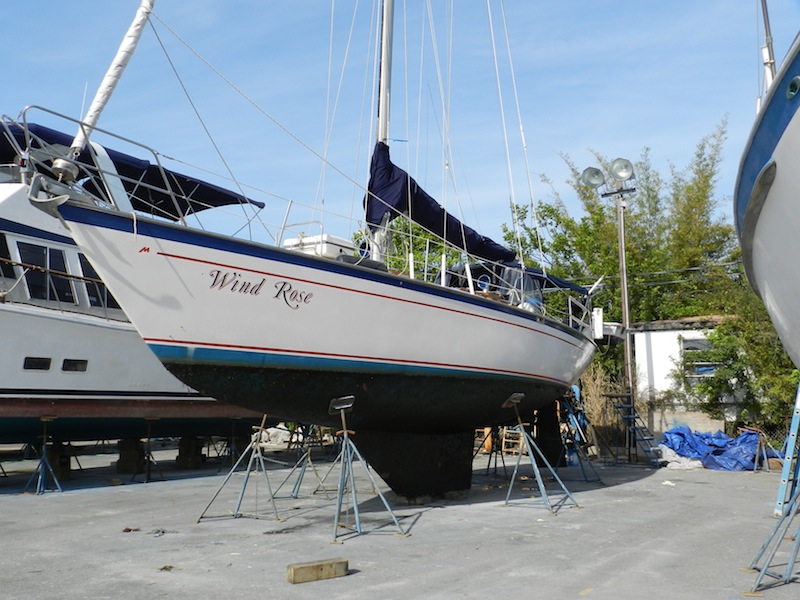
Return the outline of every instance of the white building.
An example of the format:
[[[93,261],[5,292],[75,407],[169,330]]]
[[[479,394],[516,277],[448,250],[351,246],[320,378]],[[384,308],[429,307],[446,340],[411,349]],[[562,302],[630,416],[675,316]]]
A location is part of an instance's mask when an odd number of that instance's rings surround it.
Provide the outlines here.
[[[710,345],[707,339],[708,334],[724,317],[696,317],[667,321],[659,321],[632,325],[631,330],[638,397],[650,407],[647,424],[658,440],[660,433],[680,425],[685,425],[696,431],[702,432],[724,430],[724,422],[699,411],[693,411],[686,407],[664,408],[658,401],[665,393],[677,388],[675,377],[676,370],[683,370],[682,359],[686,353],[708,349]],[[701,378],[713,372],[713,365],[695,361],[691,371],[685,374],[689,377]]]

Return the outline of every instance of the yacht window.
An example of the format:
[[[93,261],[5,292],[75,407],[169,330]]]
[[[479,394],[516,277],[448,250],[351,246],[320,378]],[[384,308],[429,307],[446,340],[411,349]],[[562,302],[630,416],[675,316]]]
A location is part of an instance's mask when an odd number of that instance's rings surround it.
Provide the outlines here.
[[[88,362],[89,361],[81,359],[64,359],[62,365],[62,371],[77,372],[87,372]]]
[[[11,263],[11,259],[6,239],[4,234],[0,233],[0,276],[7,278],[15,278],[14,270]]]
[[[41,357],[25,357],[23,366],[24,370],[49,370],[51,365],[51,358]]]
[[[75,298],[70,279],[59,274],[67,273],[66,261],[62,250],[37,245],[18,241],[21,262],[27,265],[35,265],[43,270],[33,269],[29,270],[26,276],[26,282],[30,298],[75,303]]]
[[[102,282],[85,281],[88,296],[91,306],[113,308],[119,309],[120,308],[117,302]],[[79,253],[79,258],[83,276],[90,279],[100,279],[97,273],[83,253]]]

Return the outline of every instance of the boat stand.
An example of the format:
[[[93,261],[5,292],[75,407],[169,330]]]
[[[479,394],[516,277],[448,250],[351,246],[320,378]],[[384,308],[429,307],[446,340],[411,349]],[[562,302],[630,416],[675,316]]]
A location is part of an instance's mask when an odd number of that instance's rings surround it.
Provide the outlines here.
[[[232,420],[231,425],[231,433],[229,438],[225,442],[222,450],[219,454],[221,459],[219,468],[217,472],[219,475],[229,458],[232,468],[241,457],[236,442],[236,438],[235,421]]]
[[[144,456],[135,470],[131,478],[132,483],[135,480],[140,471],[144,473],[144,479],[143,483],[149,483],[151,480],[152,468],[155,467],[158,472],[160,478],[163,482],[165,478],[152,452],[152,447],[151,426],[153,420],[158,420],[157,416],[156,418],[146,418],[147,422],[147,435]]]
[[[63,492],[61,485],[51,465],[47,456],[47,444],[48,440],[47,429],[47,423],[53,421],[56,417],[43,416],[39,418],[43,424],[42,445],[40,457],[38,464],[34,471],[31,475],[23,491],[27,492],[31,486],[32,482],[36,479],[36,494],[39,495],[44,493],[47,489],[47,474],[49,474],[57,491]]]
[[[506,478],[508,474],[506,467],[502,445],[502,436],[501,432],[502,428],[499,426],[492,426],[480,442],[478,447],[473,454],[473,462],[486,443],[488,437],[491,443],[485,475],[488,475],[492,464],[492,459],[494,459],[494,475],[497,476],[497,460],[499,456]]]
[[[800,573],[795,573],[795,567],[800,549],[800,521],[793,533],[788,533],[800,510],[800,492],[799,477],[800,465],[797,460],[798,448],[798,429],[800,429],[800,387],[799,385],[789,433],[785,446],[786,450],[774,515],[780,518],[761,548],[749,568],[759,571],[751,592],[757,592],[766,588],[789,583],[800,578]],[[775,557],[783,541],[793,541],[784,562],[775,563]],[[766,575],[777,581],[769,585],[761,585]],[[775,569],[781,566],[784,568],[782,573]],[[763,565],[758,566],[759,562],[764,557]],[[791,499],[785,501],[788,494]]]
[[[308,447],[292,468],[285,478],[274,491],[274,496],[276,497],[281,488],[286,484],[296,471],[298,474],[289,497],[296,499],[300,497],[300,489],[306,472],[310,466],[316,478],[318,484],[313,493],[314,494],[320,491],[324,493],[326,499],[329,499],[324,483],[330,473],[335,465],[332,465],[324,477],[320,478],[319,473],[312,459],[312,448]]]
[[[517,406],[525,395],[521,393],[516,393],[511,395],[502,406],[506,408],[514,407],[517,419],[517,430],[524,441],[530,462],[544,505],[552,515],[555,515],[560,507],[570,505],[579,506],[574,498],[556,472],[534,441],[530,434],[526,431]],[[551,502],[537,463],[537,455],[564,492],[564,496],[555,503]],[[505,502],[508,507],[513,487],[522,460],[523,450],[521,447],[510,482]]]
[[[401,526],[374,478],[368,465],[356,447],[350,436],[356,432],[347,429],[345,413],[350,412],[355,400],[354,395],[333,399],[329,406],[329,414],[341,413],[342,430],[336,433],[342,435],[342,445],[340,453],[332,465],[331,470],[339,463],[340,469],[333,537],[332,543],[339,543],[339,529],[347,526],[340,524],[340,519],[345,495],[349,487],[354,516],[354,523],[352,527],[356,534],[363,534],[360,516],[353,466],[356,459],[360,462],[371,483],[373,493],[378,495],[400,534],[404,536],[408,535]]]
[[[245,458],[249,455],[249,459],[236,505],[232,514],[235,519],[243,516],[255,518],[260,518],[257,511],[251,514],[245,514],[241,512],[241,507],[250,476],[254,468],[261,471],[268,493],[268,498],[273,510],[275,520],[280,521],[273,491],[267,474],[266,465],[267,461],[285,466],[285,463],[264,456],[261,446],[262,433],[264,432],[267,415],[264,415],[259,427],[253,427],[254,433],[251,438],[251,442],[233,466],[197,520],[198,524],[206,513]]]

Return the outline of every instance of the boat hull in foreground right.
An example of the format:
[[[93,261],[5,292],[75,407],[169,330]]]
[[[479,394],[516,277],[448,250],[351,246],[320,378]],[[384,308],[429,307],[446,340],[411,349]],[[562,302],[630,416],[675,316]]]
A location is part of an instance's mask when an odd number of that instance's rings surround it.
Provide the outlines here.
[[[741,245],[746,274],[751,285],[763,301],[785,349],[795,364],[800,366],[800,311],[796,308],[800,294],[800,161],[800,113],[796,112],[800,104],[800,35],[795,40],[772,85],[759,113],[741,161],[734,199],[735,221]]]

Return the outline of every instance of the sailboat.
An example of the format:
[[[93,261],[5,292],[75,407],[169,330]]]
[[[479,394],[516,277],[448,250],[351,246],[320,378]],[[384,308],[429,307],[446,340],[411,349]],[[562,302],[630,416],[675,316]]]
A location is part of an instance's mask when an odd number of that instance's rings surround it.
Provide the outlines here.
[[[765,81],[766,91],[740,162],[734,197],[735,224],[740,242],[745,270],[749,283],[762,300],[785,349],[795,365],[800,365],[800,313],[797,309],[797,300],[800,296],[800,278],[798,274],[797,258],[800,254],[800,236],[796,233],[800,220],[800,204],[797,197],[800,189],[800,148],[798,144],[800,135],[800,34],[794,41],[776,73],[766,4],[762,2],[767,43],[764,49]]]
[[[512,421],[507,400],[513,396],[524,415],[554,403],[580,376],[595,355],[589,291],[522,264],[514,252],[474,231],[437,204],[408,173],[392,162],[388,142],[388,112],[393,1],[383,1],[382,58],[376,141],[365,199],[368,240],[364,247],[327,233],[290,239],[279,245],[253,242],[191,226],[191,219],[221,198],[255,208],[249,198],[191,181],[163,168],[158,152],[139,162],[147,176],[132,176],[119,168],[136,158],[86,141],[97,131],[114,140],[89,117],[78,123],[76,141],[53,145],[31,135],[26,115],[14,123],[37,148],[25,156],[30,202],[65,222],[75,240],[154,353],[172,374],[194,389],[222,401],[258,410],[278,418],[330,426],[338,425],[337,398],[353,397],[348,423],[364,456],[393,490],[402,496],[415,497],[469,489],[475,428]],[[457,269],[444,263],[435,276],[424,278],[387,269],[382,241],[389,223],[400,214],[439,236],[466,258]],[[145,0],[130,31],[140,30],[153,1]],[[117,56],[132,53],[130,42]],[[109,77],[122,70],[112,66]]]

